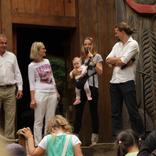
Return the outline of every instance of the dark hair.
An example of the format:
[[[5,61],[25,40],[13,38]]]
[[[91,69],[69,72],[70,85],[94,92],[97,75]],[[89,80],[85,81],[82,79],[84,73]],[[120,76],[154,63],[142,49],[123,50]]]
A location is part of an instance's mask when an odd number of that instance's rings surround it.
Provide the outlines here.
[[[118,28],[119,31],[124,31],[127,35],[131,35],[136,31],[130,27],[126,22],[122,22],[118,24],[114,27],[117,28]]]
[[[7,149],[9,154],[11,154],[11,156],[26,156],[26,152],[25,148],[21,145],[16,143],[10,143],[12,144],[8,144],[6,148]]]
[[[124,155],[128,152],[128,148],[134,145],[137,145],[139,148],[139,139],[137,134],[131,129],[126,129],[128,130],[121,131],[118,135],[116,140],[117,152],[117,156],[126,156]]]

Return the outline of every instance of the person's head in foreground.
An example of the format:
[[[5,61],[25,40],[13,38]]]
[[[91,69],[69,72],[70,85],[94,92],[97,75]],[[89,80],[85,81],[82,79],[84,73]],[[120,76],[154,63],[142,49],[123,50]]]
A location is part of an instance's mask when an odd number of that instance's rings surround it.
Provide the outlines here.
[[[12,144],[8,144],[6,147],[6,149],[10,156],[26,156],[26,152],[25,148],[21,145],[16,143],[10,143]]]
[[[117,156],[124,156],[128,153],[130,153],[134,152],[134,155],[138,153],[139,149],[138,147],[139,139],[136,133],[131,129],[129,129],[121,131],[118,135],[115,144],[116,142],[117,150]]]

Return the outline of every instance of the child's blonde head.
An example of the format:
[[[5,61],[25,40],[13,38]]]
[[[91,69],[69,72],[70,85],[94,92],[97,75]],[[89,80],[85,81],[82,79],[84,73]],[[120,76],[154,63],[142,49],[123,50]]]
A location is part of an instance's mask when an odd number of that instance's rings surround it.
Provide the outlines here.
[[[52,117],[50,121],[49,120],[48,131],[49,133],[53,132],[53,130],[57,129],[61,129],[65,132],[71,133],[72,132],[72,128],[68,121],[64,117],[60,115],[55,115],[57,116]]]

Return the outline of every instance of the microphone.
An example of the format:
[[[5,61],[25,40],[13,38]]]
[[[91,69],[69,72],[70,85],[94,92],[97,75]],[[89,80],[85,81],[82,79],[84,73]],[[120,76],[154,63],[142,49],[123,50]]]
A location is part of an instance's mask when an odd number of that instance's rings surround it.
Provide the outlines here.
[[[85,53],[86,55],[90,52],[89,48],[84,48]]]

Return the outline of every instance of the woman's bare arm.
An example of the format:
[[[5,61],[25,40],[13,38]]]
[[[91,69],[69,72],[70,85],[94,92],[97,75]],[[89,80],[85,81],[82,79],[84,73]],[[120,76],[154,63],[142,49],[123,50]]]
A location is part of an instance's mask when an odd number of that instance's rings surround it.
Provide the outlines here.
[[[97,64],[96,62],[96,67],[95,68],[98,75],[101,75],[103,72],[103,67],[102,62],[98,62]]]

